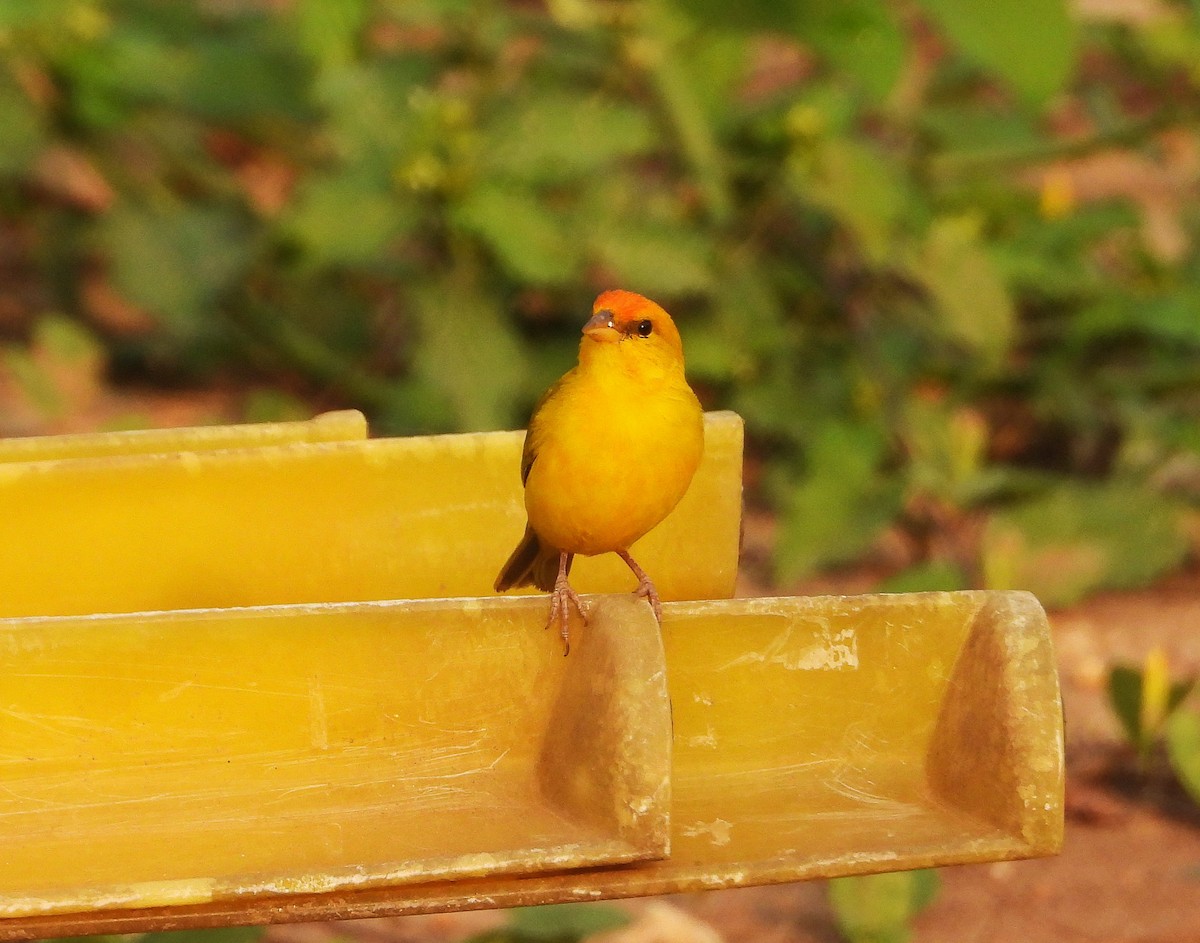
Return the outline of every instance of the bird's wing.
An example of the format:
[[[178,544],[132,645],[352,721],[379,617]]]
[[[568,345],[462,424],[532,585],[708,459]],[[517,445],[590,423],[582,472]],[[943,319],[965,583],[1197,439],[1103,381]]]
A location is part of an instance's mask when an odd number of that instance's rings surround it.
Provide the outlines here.
[[[571,373],[568,373],[550,386],[539,399],[532,412],[524,442],[521,463],[521,478],[523,487],[527,481],[545,434],[547,415],[547,404],[552,401]]]

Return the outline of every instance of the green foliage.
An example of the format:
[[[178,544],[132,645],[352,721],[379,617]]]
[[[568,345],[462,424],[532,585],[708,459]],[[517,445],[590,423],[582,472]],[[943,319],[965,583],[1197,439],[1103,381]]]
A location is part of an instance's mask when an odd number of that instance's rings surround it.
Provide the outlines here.
[[[629,919],[626,913],[618,907],[600,904],[563,904],[517,908],[509,911],[507,924],[499,929],[488,931],[470,938],[466,943],[576,943],[592,935],[624,926]]]
[[[140,937],[138,943],[255,943],[262,937],[265,928],[252,926],[201,930],[190,930],[149,933]]]
[[[1166,740],[1170,763],[1179,781],[1194,801],[1200,804],[1200,713],[1193,711],[1179,711],[1169,718],[1166,728]]]
[[[1073,71],[1076,53],[1074,20],[1068,3],[1063,0],[1001,0],[981,5],[965,4],[952,0],[920,0],[920,4],[945,32],[947,36],[964,54],[984,68],[999,74],[1024,96],[1039,102],[1061,90]]]
[[[829,896],[839,931],[848,943],[904,943],[911,938],[911,920],[932,902],[939,888],[937,871],[919,870],[832,879],[829,883]]]
[[[1068,605],[1101,586],[1132,587],[1143,585],[1183,561],[1188,546],[1173,502],[1145,490],[1121,483],[1105,485],[1065,485],[993,517],[984,540],[984,559],[991,587],[998,588],[1028,588],[1050,605]]]
[[[46,943],[127,943],[132,940],[138,943],[256,943],[263,935],[265,928],[256,926],[146,933],[132,936],[126,935],[100,935],[80,937],[64,937],[47,939]]]
[[[259,385],[281,378],[366,409],[381,433],[518,426],[545,385],[571,364],[581,322],[596,291],[618,285],[653,295],[678,317],[705,404],[740,410],[765,469],[759,495],[781,514],[775,572],[785,580],[861,556],[887,531],[957,525],[986,535],[969,553],[924,552],[894,584],[1027,586],[1063,602],[1099,587],[1144,584],[1188,552],[1181,521],[1200,503],[1200,491],[1162,472],[1198,463],[1200,257],[1189,202],[1164,190],[1189,172],[1172,157],[1189,152],[1200,107],[1199,30],[1194,17],[1099,26],[1061,0],[804,3],[637,0],[621,4],[358,0],[301,0],[288,4],[167,4],[138,0],[0,3],[0,258],[6,277],[5,323],[27,338],[47,308],[96,325],[124,372],[177,380],[241,370]],[[22,349],[6,352],[9,372],[48,411],[58,387]],[[1078,184],[1069,161],[1122,149],[1140,170]]]
[[[1161,649],[1153,649],[1141,669],[1125,666],[1116,666],[1110,672],[1108,682],[1109,701],[1137,755],[1139,766],[1145,769],[1155,748],[1164,738],[1177,711],[1195,687],[1198,679],[1194,677],[1174,682],[1170,681],[1166,659]],[[1184,721],[1170,737],[1173,761],[1177,752],[1188,775],[1196,769],[1187,746],[1191,733],[1188,722]]]

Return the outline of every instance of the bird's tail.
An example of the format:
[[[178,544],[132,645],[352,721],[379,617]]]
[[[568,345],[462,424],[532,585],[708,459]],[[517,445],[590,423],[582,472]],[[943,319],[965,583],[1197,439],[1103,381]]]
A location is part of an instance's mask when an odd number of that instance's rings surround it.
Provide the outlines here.
[[[527,525],[523,537],[501,570],[494,584],[495,592],[502,592],[514,588],[531,585],[548,592],[553,590],[557,578],[560,554],[557,549],[544,545],[533,530]]]

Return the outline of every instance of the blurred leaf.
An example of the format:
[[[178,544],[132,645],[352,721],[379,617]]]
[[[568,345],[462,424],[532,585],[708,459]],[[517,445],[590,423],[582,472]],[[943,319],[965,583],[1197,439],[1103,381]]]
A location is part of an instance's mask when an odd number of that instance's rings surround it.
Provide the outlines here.
[[[367,0],[298,0],[292,11],[298,32],[300,47],[322,67],[338,66],[355,58],[358,34],[365,23],[369,11]]]
[[[740,116],[729,109],[730,98],[739,94],[739,83],[744,80],[751,57],[751,49],[741,34],[735,31],[708,28],[696,30],[681,41],[680,64],[685,71],[694,94],[713,128],[739,124]],[[652,126],[649,135],[655,136]]]
[[[849,943],[904,943],[911,938],[911,920],[934,899],[940,885],[936,871],[924,870],[839,878],[829,881],[829,895],[839,930]]]
[[[516,278],[534,283],[561,283],[572,277],[579,267],[579,260],[562,220],[545,209],[534,194],[508,187],[484,184],[470,191],[453,210],[453,219],[460,226],[478,235],[496,255],[498,259]]]
[[[967,56],[986,69],[1003,77],[1022,95],[1035,102],[1042,102],[1060,90],[1071,76],[1074,67],[1076,31],[1071,11],[1064,0],[997,0],[984,4],[963,3],[958,0],[919,0],[919,4],[927,11],[955,45]]]
[[[894,166],[875,151],[847,138],[833,138],[822,142],[815,162],[812,167],[798,173],[794,181],[800,195],[827,210],[856,237],[867,257],[874,262],[886,261],[893,255],[898,226],[907,209],[910,197],[905,183]]]
[[[714,254],[713,245],[703,233],[689,228],[664,225],[645,224],[594,235],[592,244],[601,264],[611,270],[621,287],[654,296],[668,296],[707,291],[712,285]]]
[[[950,104],[931,104],[920,112],[917,118],[923,130],[934,138],[944,150],[952,151],[958,156],[1032,145],[1040,140],[1039,128],[1027,115],[989,108],[954,103]]]
[[[673,0],[681,11],[707,26],[759,31],[793,32],[797,18],[797,5],[792,2],[780,2],[776,0],[745,0],[735,3],[730,3],[723,0]]]
[[[225,928],[148,933],[140,937],[137,943],[254,943],[261,938],[265,931],[264,927],[229,927]]]
[[[906,36],[889,5],[878,0],[843,0],[837,3],[799,3],[791,6],[797,12],[796,33],[801,40],[812,45],[840,71],[852,75],[876,100],[885,97],[896,84],[908,53]]]
[[[306,420],[312,418],[313,411],[309,404],[286,392],[275,389],[253,390],[248,394],[242,407],[243,421],[250,423],[264,423]]]
[[[511,927],[529,941],[545,941],[580,940],[589,936],[624,926],[629,922],[628,914],[616,906],[597,904],[559,904],[518,908],[510,912]]]
[[[970,583],[962,569],[955,564],[944,560],[932,560],[911,567],[885,580],[879,587],[879,592],[894,593],[905,593],[939,591],[956,591],[970,588]]]
[[[51,4],[47,4],[42,0],[6,0],[0,7],[0,29],[11,29],[42,25],[57,25],[56,21],[62,17],[62,11]]]
[[[713,315],[705,322],[688,324],[685,336],[688,369],[690,374],[716,380],[738,379],[745,382],[757,382],[755,375],[760,360],[778,357],[789,339],[784,315],[770,279],[755,266],[752,259],[736,258],[727,260],[728,268],[722,272],[715,290]]]
[[[186,47],[187,67],[182,74],[178,94],[178,104],[189,111],[212,120],[239,121],[261,116],[301,120],[312,116],[308,101],[309,73],[304,63],[294,50],[275,39],[277,32],[265,29],[261,31],[246,31],[219,37],[198,37]]]
[[[987,363],[995,367],[1009,350],[1016,330],[1016,312],[1011,298],[995,266],[979,240],[975,221],[968,217],[944,217],[935,221],[930,228],[919,260],[912,270],[912,275],[924,283],[937,306],[940,326],[950,338],[981,354]]]
[[[884,444],[882,436],[873,428],[830,422],[819,430],[806,445],[807,473],[781,512],[780,532],[775,554],[778,577],[784,582],[808,574],[821,564],[844,562],[865,549],[900,510],[900,485],[886,481],[879,470]]]
[[[483,132],[486,143],[481,161],[488,177],[504,177],[541,184],[571,181],[602,169],[619,159],[647,152],[657,144],[658,138],[649,116],[638,108],[595,94],[583,96],[548,91],[519,101],[512,109],[500,109],[484,123]]]
[[[41,149],[43,142],[42,119],[36,107],[18,88],[8,82],[4,74],[0,72],[0,175],[21,173],[27,170],[33,159]]]
[[[1115,341],[1139,335],[1171,344],[1185,344],[1195,348],[1200,346],[1200,286],[1192,285],[1161,294],[1156,297],[1142,297],[1115,292],[1082,309],[1071,322],[1069,338],[1077,342]]]
[[[183,336],[199,334],[212,328],[202,320],[248,262],[251,248],[245,232],[235,216],[217,209],[187,207],[160,213],[123,203],[107,215],[101,226],[102,244],[110,255],[116,285],[132,301],[148,309],[176,334]]]
[[[421,287],[415,294],[422,342],[418,352],[417,368],[428,384],[444,393],[453,405],[460,429],[467,431],[491,430],[511,426],[516,401],[522,389],[526,373],[524,354],[508,321],[492,298],[460,284],[446,283]]]
[[[1049,494],[992,517],[984,537],[983,554],[989,589],[1022,588],[1033,592],[1048,605],[1067,605],[1098,588],[1133,588],[1145,585],[1182,560],[1188,549],[1175,507],[1164,498],[1124,483],[1104,485],[1063,485]]]
[[[973,486],[983,473],[988,437],[987,423],[977,411],[964,408],[955,409],[920,398],[912,398],[905,406],[902,436],[909,455],[911,483],[914,489],[925,491],[959,506],[967,504],[972,496]]]
[[[1142,677],[1139,670],[1126,666],[1114,666],[1109,673],[1108,682],[1108,696],[1114,711],[1122,726],[1129,741],[1141,753],[1145,740],[1141,721],[1142,687]]]
[[[1169,759],[1173,770],[1182,785],[1195,802],[1200,803],[1200,713],[1193,711],[1182,711],[1175,714],[1167,724],[1166,739]]]
[[[371,261],[379,256],[390,240],[413,225],[414,208],[403,203],[371,174],[347,174],[314,178],[303,186],[280,223],[282,230],[296,240],[320,263],[356,264]]]
[[[412,149],[416,121],[410,103],[414,93],[432,72],[430,62],[417,55],[411,55],[398,62],[369,65],[351,65],[323,72],[316,80],[313,90],[314,100],[328,113],[324,129],[339,156],[354,165],[374,160],[379,166],[371,166],[370,170],[390,173],[399,157]]]
[[[1121,665],[1114,666],[1109,673],[1108,682],[1109,701],[1142,765],[1146,764],[1151,751],[1166,730],[1169,736],[1170,721],[1195,687],[1198,679],[1194,677],[1175,682],[1169,680],[1165,658],[1160,648],[1150,652],[1142,669]]]

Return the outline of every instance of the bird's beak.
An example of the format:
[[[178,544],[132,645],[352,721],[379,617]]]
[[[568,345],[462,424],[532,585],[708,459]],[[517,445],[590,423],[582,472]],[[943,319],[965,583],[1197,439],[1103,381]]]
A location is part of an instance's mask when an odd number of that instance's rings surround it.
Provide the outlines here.
[[[603,310],[595,314],[583,327],[582,333],[586,336],[599,341],[614,341],[621,339],[621,334],[616,328],[612,312]]]

